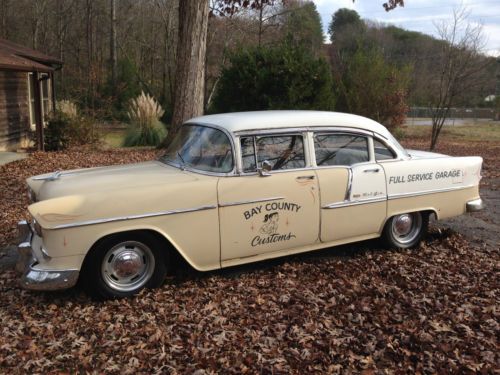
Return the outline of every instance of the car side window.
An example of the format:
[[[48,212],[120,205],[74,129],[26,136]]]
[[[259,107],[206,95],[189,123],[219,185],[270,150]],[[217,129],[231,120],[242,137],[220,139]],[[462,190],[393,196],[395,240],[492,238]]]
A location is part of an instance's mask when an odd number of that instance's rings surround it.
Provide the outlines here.
[[[244,172],[253,172],[265,161],[269,162],[272,170],[281,170],[302,168],[305,167],[305,159],[303,139],[302,135],[269,135],[271,136],[245,137],[241,137],[241,142],[242,164]]]
[[[396,159],[396,154],[389,148],[383,143],[376,139],[373,139],[374,151],[374,153],[376,161],[392,159]]]
[[[368,140],[365,136],[353,134],[315,134],[314,139],[316,163],[319,166],[343,165],[348,166],[358,163],[369,161]]]

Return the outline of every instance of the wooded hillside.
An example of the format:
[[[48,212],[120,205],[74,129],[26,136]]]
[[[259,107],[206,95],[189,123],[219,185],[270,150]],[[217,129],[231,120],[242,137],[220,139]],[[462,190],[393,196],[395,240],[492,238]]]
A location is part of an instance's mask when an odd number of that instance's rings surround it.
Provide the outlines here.
[[[164,121],[168,122],[171,115],[175,75],[175,64],[178,29],[178,0],[15,0],[0,0],[0,36],[57,57],[65,62],[63,70],[56,76],[58,97],[75,100],[81,107],[96,116],[121,119],[125,103],[143,90],[156,97],[166,110]],[[294,41],[300,40],[316,56],[323,55],[332,48],[349,49],[351,44],[361,44],[364,49],[374,45],[382,53],[385,61],[410,72],[406,104],[425,106],[429,101],[429,87],[441,42],[429,36],[392,26],[376,24],[368,20],[362,20],[362,31],[348,28],[337,43],[323,45],[320,18],[314,5],[301,0],[262,2],[262,8],[257,10],[245,9],[234,12],[218,12],[217,1],[210,0],[211,12],[207,42],[207,61],[205,79],[205,108],[209,108],[219,81],[221,69],[229,64],[229,55],[237,49],[259,46],[272,46],[288,38]],[[489,62],[488,68],[479,74],[477,87],[461,94],[458,104],[466,106],[482,106],[484,97],[495,92],[495,62],[494,58],[482,57]]]

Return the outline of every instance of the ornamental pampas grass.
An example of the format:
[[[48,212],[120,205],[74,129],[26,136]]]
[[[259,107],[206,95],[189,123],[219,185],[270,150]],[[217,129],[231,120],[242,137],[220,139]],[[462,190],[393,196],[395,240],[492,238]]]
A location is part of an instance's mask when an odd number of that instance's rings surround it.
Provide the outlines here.
[[[78,112],[77,107],[75,103],[69,100],[61,100],[56,102],[56,110],[61,113],[70,118],[77,118],[78,116]]]
[[[124,140],[125,147],[138,146],[157,146],[163,139],[166,135],[166,131],[164,126],[160,119],[164,112],[161,106],[153,97],[141,91],[141,95],[131,100],[128,107],[127,114],[130,121],[130,125]]]

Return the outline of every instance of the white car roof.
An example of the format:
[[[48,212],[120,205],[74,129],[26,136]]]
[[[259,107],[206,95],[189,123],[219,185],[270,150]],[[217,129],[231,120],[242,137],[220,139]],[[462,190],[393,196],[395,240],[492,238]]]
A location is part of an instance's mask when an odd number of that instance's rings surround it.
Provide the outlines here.
[[[262,111],[229,113],[210,115],[198,117],[188,120],[187,123],[209,124],[218,126],[224,128],[230,132],[234,133],[242,131],[250,131],[264,129],[310,127],[344,127],[361,129],[378,133],[389,138],[391,137],[387,129],[382,125],[370,119],[361,116],[350,114],[334,112],[297,110],[279,110],[274,111]]]

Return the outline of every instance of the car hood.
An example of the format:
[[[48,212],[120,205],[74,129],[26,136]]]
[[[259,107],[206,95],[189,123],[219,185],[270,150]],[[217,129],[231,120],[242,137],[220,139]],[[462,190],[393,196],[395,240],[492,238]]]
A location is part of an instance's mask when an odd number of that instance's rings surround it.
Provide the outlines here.
[[[171,184],[180,183],[192,180],[196,177],[191,173],[185,173],[178,169],[157,161],[151,161],[142,163],[114,166],[83,169],[64,171],[57,176],[53,173],[31,177],[26,180],[31,189],[35,192],[37,201],[40,201],[75,194],[90,194],[102,192],[107,193],[122,189],[140,189],[147,188],[153,185]]]
[[[62,172],[59,176],[52,174],[31,177],[26,181],[36,195],[37,202],[28,207],[31,214],[44,228],[50,229],[65,224],[125,216],[141,215],[170,210],[181,210],[217,204],[216,187],[217,178],[186,171],[155,161],[136,164],[67,171]]]

